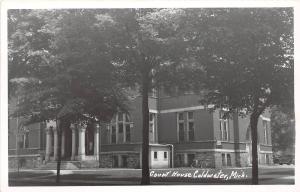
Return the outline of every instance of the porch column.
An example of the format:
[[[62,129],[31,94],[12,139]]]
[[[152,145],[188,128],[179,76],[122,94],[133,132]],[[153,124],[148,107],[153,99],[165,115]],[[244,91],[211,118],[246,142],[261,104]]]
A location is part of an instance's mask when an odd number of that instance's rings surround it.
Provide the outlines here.
[[[51,133],[52,127],[46,127],[46,149],[45,160],[46,162],[50,160],[51,148],[52,147],[51,140],[52,142],[51,137]]]
[[[65,155],[65,132],[66,131],[62,130],[62,137],[61,150],[61,157],[63,158]]]
[[[99,124],[97,123],[95,124],[94,125],[94,155],[98,161],[99,158],[99,136],[100,128],[101,128]]]
[[[80,160],[84,160],[85,158],[85,137],[86,125],[81,125],[81,127],[80,125],[78,129],[79,131],[79,140],[78,155]]]
[[[70,127],[70,128],[72,131],[72,147],[71,160],[75,160],[76,146],[76,128],[75,124],[71,124]]]
[[[53,127],[54,141],[54,160],[57,160],[58,155],[57,157],[58,151],[58,140],[57,127]]]

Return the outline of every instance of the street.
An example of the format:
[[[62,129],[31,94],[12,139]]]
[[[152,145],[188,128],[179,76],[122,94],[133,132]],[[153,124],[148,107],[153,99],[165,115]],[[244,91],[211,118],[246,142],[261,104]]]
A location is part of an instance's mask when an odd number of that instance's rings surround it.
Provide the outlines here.
[[[151,180],[151,185],[198,185],[233,184],[251,184],[251,168],[235,168],[213,169],[210,170],[206,169],[174,168],[172,169],[160,169],[150,170]],[[141,169],[86,169],[84,170],[61,170],[61,186],[90,186],[113,185],[140,185]],[[9,186],[55,186],[56,170],[21,170],[19,174],[15,171],[9,171]],[[265,185],[272,184],[294,184],[294,166],[282,165],[275,165],[273,166],[264,166],[259,168],[259,184]]]

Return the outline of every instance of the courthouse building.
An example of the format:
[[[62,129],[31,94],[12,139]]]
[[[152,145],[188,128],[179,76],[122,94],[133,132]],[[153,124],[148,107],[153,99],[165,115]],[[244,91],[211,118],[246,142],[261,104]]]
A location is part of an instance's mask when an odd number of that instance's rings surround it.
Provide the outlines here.
[[[211,106],[206,107],[199,104],[199,95],[191,93],[180,94],[173,96],[160,93],[149,96],[149,134],[150,150],[149,154],[150,168],[185,167],[206,167],[217,168],[230,166],[237,167],[251,166],[251,137],[249,117],[241,117],[235,114],[226,119],[222,119],[224,111],[219,109],[212,112],[206,109]],[[118,112],[108,124],[93,124],[85,126],[77,124],[73,124],[65,129],[62,135],[62,160],[78,167],[98,167],[99,158],[100,156],[100,166],[114,168],[118,167],[131,168],[141,168],[142,134],[142,101],[141,96],[136,96],[130,100],[128,113]],[[9,120],[9,163],[11,168],[16,166],[17,156],[21,167],[46,167],[57,159],[57,149],[58,141],[55,122],[46,122],[38,123],[28,126],[22,126],[22,120],[14,118]],[[259,117],[258,128],[258,155],[260,164],[272,164],[272,150],[270,120],[268,112]],[[16,129],[19,125],[20,128],[18,142],[16,142]],[[20,146],[16,152],[16,145]]]

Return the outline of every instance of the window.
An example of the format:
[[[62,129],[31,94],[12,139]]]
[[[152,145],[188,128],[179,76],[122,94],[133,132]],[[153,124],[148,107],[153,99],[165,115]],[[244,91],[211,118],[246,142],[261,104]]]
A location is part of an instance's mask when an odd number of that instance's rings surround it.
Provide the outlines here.
[[[123,113],[119,112],[117,116],[118,121],[121,121],[122,123],[123,119]]]
[[[127,165],[128,156],[126,155],[122,155],[121,158],[122,159],[121,163],[121,167],[122,167],[126,168],[128,164]]]
[[[222,166],[226,166],[226,162],[225,155],[226,154],[222,153]]]
[[[189,127],[189,141],[193,141],[194,139],[194,122],[190,122],[188,123]]]
[[[167,159],[167,152],[164,152],[164,159]]]
[[[184,120],[184,118],[183,113],[178,113],[178,120]]]
[[[231,162],[231,158],[230,154],[227,154],[227,166],[232,166]]]
[[[185,123],[181,122],[179,124],[179,142],[184,142],[184,124]]]
[[[119,123],[118,125],[119,133],[123,133],[123,123]]]
[[[153,97],[157,97],[157,89],[156,88],[152,88],[149,94],[149,96]]]
[[[228,129],[227,131],[228,127],[228,120],[224,121],[223,122],[223,140],[228,140]]]
[[[155,150],[154,155],[154,159],[157,159],[157,152]]]
[[[126,126],[126,142],[130,142],[131,138],[130,131],[130,126],[128,123]]]
[[[228,122],[229,122],[228,118],[225,118],[224,116],[224,112],[222,111],[220,111],[219,116],[220,132],[220,140],[224,141],[228,141],[229,139],[229,135],[228,126],[229,128]]]
[[[189,164],[186,164],[190,167],[193,163],[195,159],[195,154],[187,154],[187,158],[188,162],[187,163]]]
[[[263,120],[263,124],[264,136],[264,143],[267,144],[268,144],[268,133],[267,135],[268,129],[268,122],[265,120]]]
[[[269,154],[265,154],[266,158],[265,156],[266,162],[266,164],[270,164],[270,159]]]
[[[117,127],[113,126],[111,128],[111,143],[116,143],[116,128]]]
[[[188,127],[188,141],[193,141],[194,139],[194,112],[188,112],[187,115],[188,115],[187,120],[188,118],[187,122],[188,121],[187,123]]]
[[[184,124],[185,126],[184,121],[184,113],[177,113],[178,129],[178,138],[179,142],[184,142],[185,140],[185,128]]]
[[[177,122],[178,140],[179,142],[192,141],[194,141],[195,137],[194,135],[195,129],[194,116],[194,112],[192,111],[188,111],[190,112],[185,112],[177,113]]]
[[[27,132],[24,134],[25,140],[25,145],[24,143],[26,149],[27,148],[29,147],[29,132]]]
[[[117,157],[117,155],[113,155],[113,167],[119,167],[118,155]]]
[[[152,133],[153,133],[154,127],[154,115],[156,114],[150,113],[149,114],[149,132]]]
[[[126,122],[130,122],[130,118],[128,114],[125,114],[125,120]]]
[[[194,118],[194,112],[188,112],[188,118],[189,120],[193,120]]]
[[[111,143],[121,143],[130,142],[131,140],[131,128],[132,122],[130,122],[130,118],[129,114],[118,112],[113,118],[111,121]]]
[[[155,138],[156,130],[155,131],[156,125],[156,114],[154,113],[149,113],[149,141],[151,142],[155,142]]]
[[[184,165],[184,154],[177,154],[175,158],[176,159],[175,163],[177,167],[183,167]]]
[[[25,147],[24,144],[24,138],[23,134],[20,138],[19,143],[18,141],[19,147],[20,148],[24,148]]]
[[[29,146],[29,131],[26,131],[25,133],[20,136],[19,147],[20,148],[28,148]]]

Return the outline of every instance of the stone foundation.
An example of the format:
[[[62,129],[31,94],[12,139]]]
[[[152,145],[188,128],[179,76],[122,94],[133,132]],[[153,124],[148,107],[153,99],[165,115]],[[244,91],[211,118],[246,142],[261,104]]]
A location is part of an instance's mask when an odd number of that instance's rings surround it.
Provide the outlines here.
[[[42,158],[39,156],[19,156],[18,158],[16,157],[8,157],[9,169],[17,169],[18,166],[17,161],[18,160],[19,162],[19,168],[27,169],[36,168],[40,167],[42,164]]]
[[[127,167],[125,168],[140,168],[140,157],[138,153],[133,153],[129,154],[125,154],[127,155],[127,163],[126,161]],[[113,168],[113,156],[125,155],[123,154],[105,154],[101,155],[101,160],[100,167],[105,168]]]
[[[101,157],[100,166],[102,168],[111,168],[113,167],[113,163],[112,154],[101,154],[100,159]]]
[[[179,153],[174,155],[174,163],[175,167],[189,167],[194,166],[192,167],[210,168],[214,168],[215,166],[215,153],[213,152],[196,152],[194,153]],[[189,160],[186,159],[188,162],[185,162],[184,163],[187,154],[194,154],[195,156],[193,160],[191,161],[193,162],[191,166],[190,162],[189,164]]]
[[[199,164],[200,163],[202,168],[214,168],[215,166],[215,157],[214,152],[204,152],[200,153],[196,153],[195,157],[196,161],[197,159]]]
[[[249,153],[241,153],[240,155],[241,159],[240,157],[241,161],[239,162],[241,163],[241,167],[246,167],[250,166],[249,159]]]
[[[128,154],[128,157],[127,162],[128,168],[140,168],[140,155],[138,154]]]

